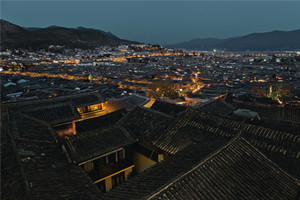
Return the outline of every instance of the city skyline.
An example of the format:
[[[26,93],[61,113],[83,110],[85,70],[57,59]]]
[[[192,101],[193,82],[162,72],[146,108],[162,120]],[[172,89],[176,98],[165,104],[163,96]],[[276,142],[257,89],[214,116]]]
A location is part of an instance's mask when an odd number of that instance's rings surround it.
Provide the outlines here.
[[[150,1],[137,2],[133,1],[115,1],[111,2],[101,1],[91,1],[87,2],[75,1],[63,1],[65,2],[49,1],[38,2],[32,1],[1,1],[1,18],[8,21],[23,27],[45,27],[53,25],[75,28],[79,26],[89,28],[99,29],[104,31],[111,32],[120,38],[153,44],[157,43],[162,45],[171,44],[198,38],[225,38],[245,35],[256,32],[266,32],[275,30],[288,31],[300,28],[295,19],[300,18],[300,13],[296,12],[300,2],[288,1],[290,2],[272,2],[268,1],[260,2],[255,1],[231,2],[223,1],[217,2],[195,1],[183,2],[175,1],[177,2],[166,1],[162,2]]]

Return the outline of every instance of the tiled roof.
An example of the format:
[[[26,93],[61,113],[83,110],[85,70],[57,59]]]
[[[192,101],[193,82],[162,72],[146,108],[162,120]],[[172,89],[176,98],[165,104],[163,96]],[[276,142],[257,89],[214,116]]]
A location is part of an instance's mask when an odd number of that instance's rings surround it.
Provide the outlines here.
[[[131,110],[135,108],[137,106],[142,106],[150,100],[149,98],[141,96],[142,95],[133,94],[133,95],[117,99],[112,99],[106,103],[108,104],[108,105],[115,108],[116,109],[120,109],[125,108],[127,110]]]
[[[75,110],[71,103],[63,102],[65,103],[49,103],[39,107],[35,105],[29,106],[25,108],[20,111],[22,114],[26,114],[34,118],[35,118],[48,122],[52,124],[57,124],[74,120],[80,118],[80,116],[77,110]]]
[[[270,128],[271,129],[285,132],[295,134],[295,135],[299,135],[300,133],[300,122],[290,122],[278,120],[266,119],[264,119],[261,125],[262,126],[266,128]]]
[[[259,113],[259,114],[262,118],[266,118],[287,121],[300,123],[300,106],[298,105],[291,105],[287,104],[283,106],[283,105],[278,106],[263,104],[252,103],[248,103],[242,102],[244,103],[240,103],[239,107],[242,108],[248,109]]]
[[[87,119],[85,120],[76,122],[76,129],[78,133],[88,131],[95,129],[97,129],[107,127],[114,124],[118,121],[128,113],[125,109],[122,109],[99,117]]]
[[[127,97],[127,101],[134,105],[142,105],[149,101],[149,98],[141,95],[135,94],[130,95],[132,96]]]
[[[58,144],[55,142],[54,137],[51,141],[52,134],[49,130],[48,133],[51,137],[47,137],[47,129],[45,125],[37,120],[30,121],[29,117],[24,119],[20,116],[10,120],[12,129],[9,134],[10,141],[1,146],[1,172],[1,181],[2,185],[1,192],[2,199],[46,199],[81,199],[101,199],[100,192],[86,173],[78,166],[70,164],[67,160],[65,155]],[[33,127],[22,124],[25,122],[29,124],[33,124]],[[37,127],[39,123],[42,127]],[[37,133],[41,133],[40,137]]]
[[[94,92],[87,93],[72,95],[74,96],[70,96],[71,101],[73,102],[76,107],[82,107],[90,105],[97,104],[104,102],[104,101],[103,97],[99,94],[100,93],[96,91]]]
[[[202,138],[203,136],[215,138],[218,137],[231,138],[237,134],[237,131],[232,131],[231,128],[239,124],[233,121],[228,122],[224,122],[225,118],[220,117],[204,113],[190,109],[188,109],[174,121],[164,133],[158,138],[153,142],[157,147],[171,154],[174,154],[188,146],[194,142]],[[219,119],[224,119],[223,121],[219,121]]]
[[[175,154],[194,142],[200,139],[204,136],[215,138],[219,137],[230,138],[240,133],[253,145],[266,154],[266,155],[283,168],[296,177],[300,177],[300,172],[299,168],[300,160],[300,151],[298,147],[300,143],[300,136],[298,133],[297,135],[256,126],[236,121],[231,119],[200,112],[195,110],[189,109],[180,116],[174,122],[153,144],[159,148],[171,154]]]
[[[73,162],[80,163],[100,156],[110,152],[129,145],[136,142],[136,141],[124,128],[120,126],[115,125],[105,128],[99,129],[95,129],[91,131],[83,132],[79,134],[66,137],[64,139],[65,146],[68,154]]]
[[[56,101],[48,100],[17,104],[11,109],[12,113],[5,115],[5,120],[1,119],[1,139],[1,162],[1,199],[16,199],[138,199],[147,197],[171,199],[200,199],[232,199],[241,197],[241,199],[295,199],[299,198],[300,156],[299,144],[300,136],[298,131],[299,123],[291,120],[291,116],[296,116],[297,112],[291,111],[287,113],[281,109],[291,109],[286,107],[279,108],[281,117],[264,118],[264,124],[259,126],[241,122],[228,118],[191,109],[187,109],[176,119],[166,114],[146,108],[138,107],[119,120],[116,125],[102,124],[100,128],[95,125],[106,117],[93,119],[83,122],[84,128],[77,135],[66,137],[63,142],[69,158],[77,164],[89,160],[134,143],[138,139],[141,145],[174,154],[124,183],[108,193],[102,194],[82,168],[67,161],[67,157],[55,140],[55,134],[50,125],[67,121],[79,115],[70,99],[66,101],[61,99]],[[115,113],[107,117],[115,122],[121,116]],[[277,126],[277,121],[281,121],[286,115],[290,119],[285,121]],[[111,172],[103,172],[104,175]]]
[[[295,177],[300,178],[300,147],[299,149],[300,143],[300,135],[295,135],[288,133],[277,131],[270,129],[248,125],[245,125],[242,132],[243,137],[247,139],[250,143],[262,152],[269,158],[289,173]]]
[[[21,113],[26,114],[32,117],[48,122],[52,124],[57,124],[66,122],[81,118],[76,108],[94,104],[100,103],[104,101],[102,97],[100,96],[98,92],[88,92],[90,93],[85,93],[54,98],[35,101],[24,102],[18,103],[12,106],[12,109]]]
[[[20,138],[28,140],[38,141],[47,142],[53,142],[56,137],[56,134],[50,126],[49,124],[45,123],[46,122],[31,117],[27,115],[23,115],[13,114],[9,117],[15,119],[11,121],[11,129],[13,133],[15,138]]]
[[[148,142],[150,143],[160,136],[163,131],[173,122],[173,118],[171,116],[149,109],[141,107],[136,107],[135,109],[130,112],[118,122],[118,124],[126,128],[131,133],[141,141],[144,142]]]
[[[202,138],[202,140],[195,144],[190,145],[183,150],[174,155],[171,156],[153,166],[141,173],[130,179],[126,182],[109,192],[104,194],[103,197],[105,199],[126,200],[137,199],[141,199],[146,196],[157,190],[164,185],[176,177],[180,174],[185,172],[200,161],[220,147],[224,145],[229,140],[225,139],[211,140]]]
[[[234,111],[236,110],[235,107],[227,103],[222,100],[218,99],[215,100],[198,105],[196,109],[200,111],[206,112],[217,115],[221,116],[225,116],[224,117],[229,115]]]
[[[1,118],[0,123],[0,143],[1,145],[5,143],[8,139],[8,133],[7,129],[9,128],[8,121],[8,109],[2,105],[0,105],[0,120]]]
[[[294,122],[278,120],[276,119],[264,118],[252,120],[248,120],[244,121],[244,118],[239,118],[235,116],[233,116],[231,117],[235,120],[260,127],[262,127],[279,131],[293,134],[294,135],[299,135],[300,123],[300,122]]]
[[[16,153],[14,150],[12,145],[10,141],[3,144],[1,146],[1,199],[13,199],[18,200],[29,199],[29,195],[27,191],[25,190],[27,189],[25,180],[25,176],[22,172],[20,168],[21,166],[17,161]]]
[[[156,100],[152,106],[151,105],[151,109],[153,109],[167,114],[172,115],[178,114],[182,112],[188,108],[186,106],[174,104],[162,101]]]
[[[17,140],[16,143],[22,165],[24,169],[28,183],[30,187],[30,194],[33,199],[94,199],[100,199],[100,193],[91,180],[81,167],[68,163],[65,156],[58,146],[54,143],[42,143]]]
[[[269,160],[254,147],[243,138],[237,138],[215,153],[199,163],[192,169],[170,181],[169,184],[165,185],[152,195],[144,199],[232,199],[296,199],[299,190],[299,186],[296,180],[287,174]]]

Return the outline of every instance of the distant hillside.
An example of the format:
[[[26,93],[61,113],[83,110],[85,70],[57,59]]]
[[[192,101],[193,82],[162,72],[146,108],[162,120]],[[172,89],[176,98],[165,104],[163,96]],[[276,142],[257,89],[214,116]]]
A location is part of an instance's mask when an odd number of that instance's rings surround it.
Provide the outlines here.
[[[208,38],[206,39],[196,39],[189,41],[171,45],[166,45],[166,47],[173,48],[181,48],[191,50],[209,50],[216,49],[232,51],[247,51],[245,50],[256,51],[291,50],[300,50],[300,28],[299,30],[289,31],[275,31],[263,33],[255,33],[244,36],[225,39]]]
[[[127,44],[138,43],[133,41],[123,40],[109,32],[105,32],[100,30],[85,28],[81,27],[75,28],[68,28],[55,26],[51,26],[46,28],[23,28],[11,23],[4,20],[0,20],[1,32],[1,50],[6,49],[15,48],[36,49],[47,48],[51,45],[60,45],[64,46],[68,48],[90,48],[97,47],[103,45],[108,45],[113,46],[123,44]]]

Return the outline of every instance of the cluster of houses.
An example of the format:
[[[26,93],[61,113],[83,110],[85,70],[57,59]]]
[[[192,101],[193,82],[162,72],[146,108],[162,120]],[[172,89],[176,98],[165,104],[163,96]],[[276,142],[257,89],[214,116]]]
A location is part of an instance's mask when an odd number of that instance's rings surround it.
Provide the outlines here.
[[[299,82],[300,73],[299,68],[299,57],[291,54],[261,53],[247,53],[187,52],[165,48],[153,45],[124,45],[117,47],[105,47],[93,50],[73,49],[64,49],[64,52],[58,53],[43,50],[36,52],[17,50],[10,52],[3,52],[4,60],[0,61],[2,101],[22,101],[68,95],[78,92],[88,92],[91,88],[106,91],[110,94],[116,92],[120,95],[124,92],[138,92],[145,95],[147,93],[148,85],[156,81],[170,81],[178,85],[185,97],[203,99],[213,99],[228,92],[241,96],[251,94],[258,96],[253,87],[269,88],[270,85],[287,85],[291,88],[288,97],[288,101],[299,100],[300,91]],[[197,90],[193,87],[188,87],[196,83],[202,83],[203,88]],[[113,98],[119,95],[112,95]]]
[[[152,199],[298,199],[300,188],[300,149],[300,107],[296,105],[264,105],[239,101],[229,93],[223,97],[191,107],[173,104],[152,99],[136,94],[119,99],[107,100],[97,91],[40,100],[1,104],[1,199]]]

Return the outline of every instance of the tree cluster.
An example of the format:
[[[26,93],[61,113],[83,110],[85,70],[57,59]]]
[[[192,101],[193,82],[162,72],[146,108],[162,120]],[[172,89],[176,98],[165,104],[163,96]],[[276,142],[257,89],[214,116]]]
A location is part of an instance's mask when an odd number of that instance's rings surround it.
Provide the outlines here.
[[[151,97],[157,99],[165,97],[174,98],[178,98],[179,96],[176,90],[176,84],[170,81],[157,81],[148,85],[149,92],[147,94],[148,97]]]

